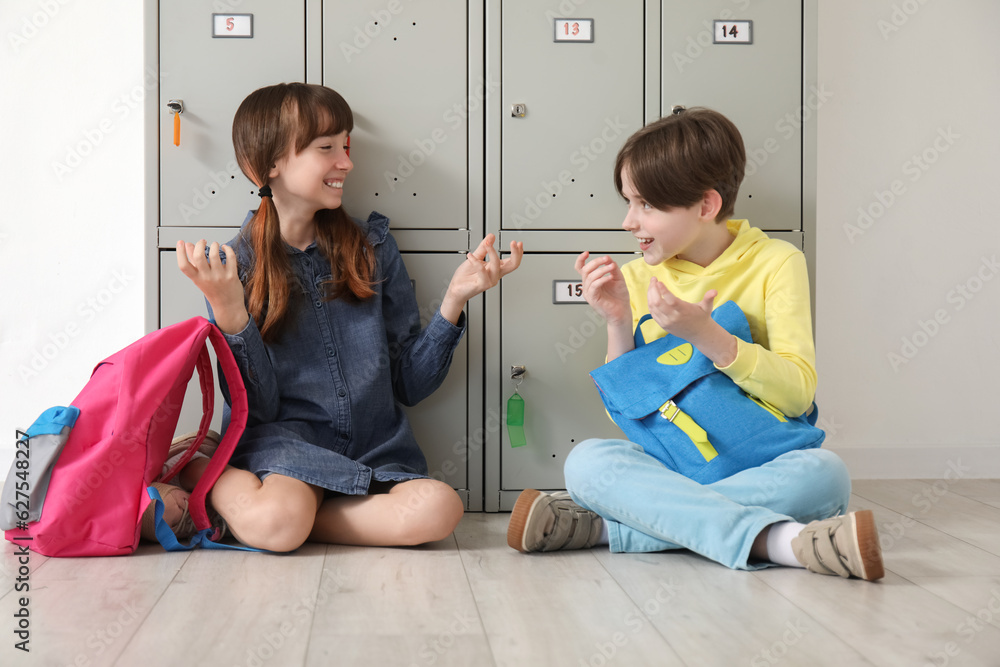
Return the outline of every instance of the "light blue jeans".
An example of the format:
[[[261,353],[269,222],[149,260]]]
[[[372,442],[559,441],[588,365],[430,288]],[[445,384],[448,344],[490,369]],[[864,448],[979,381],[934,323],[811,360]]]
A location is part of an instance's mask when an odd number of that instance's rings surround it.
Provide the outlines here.
[[[756,569],[768,563],[748,563],[751,546],[762,530],[773,523],[790,520],[804,523],[841,514],[847,509],[851,486],[847,467],[835,453],[820,449],[795,450],[756,468],[748,469],[714,483],[703,485],[679,474],[644,452],[640,445],[624,440],[589,439],[578,444],[571,452],[565,464],[566,487],[574,501],[607,520],[611,552],[651,552],[685,548],[734,569]]]

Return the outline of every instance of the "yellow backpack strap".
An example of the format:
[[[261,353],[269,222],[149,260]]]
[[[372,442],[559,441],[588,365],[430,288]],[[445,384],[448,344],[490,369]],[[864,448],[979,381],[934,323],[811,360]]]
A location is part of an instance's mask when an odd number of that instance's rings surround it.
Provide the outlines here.
[[[662,418],[666,419],[679,428],[682,432],[686,434],[707,462],[712,460],[718,456],[718,452],[708,439],[706,431],[699,426],[692,418],[681,410],[671,399],[658,408]]]

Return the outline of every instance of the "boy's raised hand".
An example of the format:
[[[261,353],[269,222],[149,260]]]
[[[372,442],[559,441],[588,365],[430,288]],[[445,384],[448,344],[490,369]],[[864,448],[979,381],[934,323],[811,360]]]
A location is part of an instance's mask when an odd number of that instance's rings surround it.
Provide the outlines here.
[[[209,302],[217,325],[223,333],[236,334],[243,330],[249,319],[244,300],[244,290],[239,278],[236,254],[228,245],[221,246],[221,250],[225,252],[226,262],[222,261],[220,254],[220,244],[214,242],[206,249],[207,242],[203,239],[194,244],[180,240],[177,244],[177,263],[181,271],[192,280]]]
[[[523,257],[523,242],[512,241],[510,245],[510,256],[506,259],[501,260],[494,246],[495,234],[487,234],[476,249],[466,255],[466,260],[455,271],[441,305],[441,315],[453,323],[457,323],[459,315],[469,299],[495,286],[501,278],[517,269]]]
[[[632,320],[627,285],[619,267],[610,257],[606,256],[588,260],[591,254],[585,251],[576,258],[574,266],[583,280],[583,295],[587,302],[611,325],[627,323],[631,327]]]
[[[712,319],[711,315],[717,290],[709,290],[700,302],[696,303],[687,302],[671,293],[663,283],[652,277],[647,293],[647,304],[653,319],[661,328],[689,342],[719,366],[724,367],[732,363],[736,357],[737,349],[734,337]]]

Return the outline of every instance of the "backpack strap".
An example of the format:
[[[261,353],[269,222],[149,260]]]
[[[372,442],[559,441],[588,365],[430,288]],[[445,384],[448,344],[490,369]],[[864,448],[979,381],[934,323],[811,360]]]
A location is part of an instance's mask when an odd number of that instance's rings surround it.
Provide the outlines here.
[[[204,530],[211,526],[205,507],[205,500],[208,492],[216,482],[228,463],[238,441],[243,434],[249,413],[247,393],[238,367],[227,342],[217,327],[206,320],[206,335],[210,339],[229,390],[231,405],[230,421],[225,434],[190,496],[188,509],[197,529]],[[204,341],[197,365],[201,381],[204,411],[197,441],[199,445],[211,422],[214,399],[214,385],[211,374],[211,364]]]

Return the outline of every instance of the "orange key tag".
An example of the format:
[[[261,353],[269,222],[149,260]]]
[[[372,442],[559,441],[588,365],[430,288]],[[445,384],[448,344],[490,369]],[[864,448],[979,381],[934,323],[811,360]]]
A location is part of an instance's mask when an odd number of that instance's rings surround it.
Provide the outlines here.
[[[180,113],[175,111],[174,115],[173,126],[173,144],[178,147],[180,143]]]

